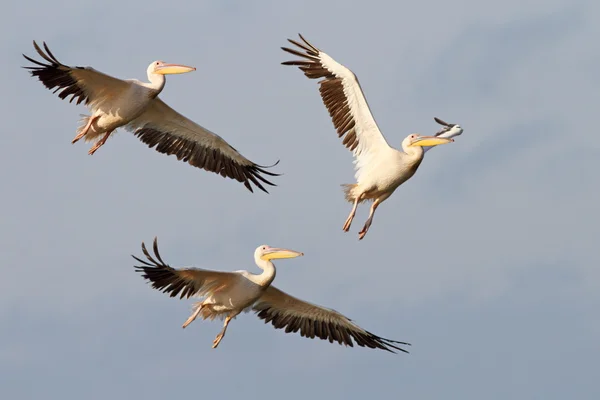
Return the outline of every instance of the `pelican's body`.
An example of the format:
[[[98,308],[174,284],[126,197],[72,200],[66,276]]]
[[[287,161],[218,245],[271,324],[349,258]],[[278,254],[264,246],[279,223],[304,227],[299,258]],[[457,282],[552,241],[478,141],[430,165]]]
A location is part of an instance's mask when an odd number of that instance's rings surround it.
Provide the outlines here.
[[[324,78],[319,82],[322,99],[329,112],[339,137],[343,137],[343,144],[352,151],[355,158],[356,184],[343,184],[346,200],[353,203],[353,207],[343,227],[343,231],[348,231],[354,217],[358,204],[369,200],[373,201],[368,219],[359,234],[359,239],[364,238],[372,222],[375,210],[381,203],[391,196],[396,189],[415,174],[423,158],[425,151],[431,147],[452,142],[452,137],[461,134],[463,129],[446,130],[436,136],[423,136],[416,134],[411,134],[403,140],[401,151],[389,145],[380,131],[372,115],[357,78],[349,69],[338,63],[328,55],[312,45],[300,35],[303,44],[287,39],[303,51],[286,48],[281,48],[285,51],[305,59],[285,62],[282,64],[298,66],[309,79]]]
[[[157,239],[155,237],[153,249],[156,259],[151,256],[142,242],[142,249],[148,261],[133,257],[144,265],[135,267],[150,282],[154,288],[169,294],[173,297],[180,296],[180,298],[199,297],[204,299],[195,304],[191,315],[181,327],[185,328],[199,316],[205,319],[225,318],[224,326],[213,342],[213,348],[217,347],[225,335],[229,322],[242,312],[254,311],[262,319],[273,324],[275,328],[286,328],[286,332],[299,332],[303,336],[312,338],[317,337],[349,346],[357,345],[381,349],[394,352],[394,350],[407,351],[393,344],[409,344],[379,337],[363,329],[338,312],[297,299],[277,289],[271,285],[276,275],[276,270],[272,260],[298,257],[304,254],[296,251],[271,247],[266,245],[260,246],[255,250],[254,257],[256,265],[262,269],[262,273],[256,274],[243,270],[232,272],[224,272],[190,268],[186,269],[174,269],[163,261],[158,251]]]
[[[196,68],[178,64],[169,64],[162,61],[156,61],[150,64],[147,69],[148,83],[133,79],[127,80],[118,79],[100,72],[90,67],[70,67],[60,63],[44,42],[44,52],[34,41],[34,47],[38,53],[48,64],[23,56],[37,66],[25,67],[49,89],[54,89],[62,100],[70,96],[70,103],[75,99],[77,104],[83,102],[92,113],[83,117],[82,122],[72,143],[78,142],[82,138],[86,141],[97,140],[88,153],[92,155],[101,147],[115,130],[122,127],[132,132],[151,148],[155,146],[157,151],[170,155],[175,155],[193,166],[231,178],[243,183],[249,191],[253,191],[251,183],[267,193],[261,182],[275,186],[260,174],[277,176],[245,158],[219,136],[188,119],[171,108],[158,97],[166,83],[165,75],[186,73],[197,70]]]
[[[141,115],[148,107],[153,99],[157,97],[164,87],[165,79],[163,75],[156,75],[149,70],[148,77],[158,84],[156,85],[148,84],[135,79],[124,80],[125,85],[117,91],[120,95],[112,97],[111,102],[107,102],[91,105],[92,115],[83,117],[85,124],[79,129],[78,134],[83,134],[82,136],[87,143],[95,138],[122,127]],[[84,128],[90,120],[94,120],[88,131],[84,132]],[[96,151],[89,151],[90,155]],[[79,139],[74,139],[74,143]]]
[[[424,152],[422,147],[411,147],[403,145],[403,151],[399,151],[391,147],[384,148],[370,163],[368,167],[374,171],[381,171],[386,173],[371,174],[372,178],[358,180],[356,184],[345,185],[347,192],[353,200],[362,193],[363,200],[374,200],[387,194],[391,195],[394,190],[414,175],[420,164],[423,158]]]

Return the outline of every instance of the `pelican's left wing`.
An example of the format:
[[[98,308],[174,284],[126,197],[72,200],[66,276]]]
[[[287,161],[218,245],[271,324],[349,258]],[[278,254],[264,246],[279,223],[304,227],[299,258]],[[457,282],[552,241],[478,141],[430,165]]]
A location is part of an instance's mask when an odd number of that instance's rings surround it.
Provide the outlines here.
[[[144,113],[127,125],[126,129],[130,131],[151,148],[156,146],[156,151],[169,155],[175,155],[178,160],[182,160],[193,166],[231,178],[243,183],[253,193],[251,183],[268,194],[262,183],[273,186],[277,186],[260,175],[278,176],[280,175],[265,170],[276,165],[279,161],[270,166],[263,166],[253,163],[242,155],[221,137],[197,124],[174,110],[157,97],[151,103]]]
[[[328,110],[339,137],[343,137],[343,144],[352,151],[356,159],[357,180],[362,170],[385,149],[389,149],[389,145],[380,130],[372,114],[358,80],[354,73],[325,53],[308,42],[303,36],[299,35],[303,44],[288,38],[289,42],[297,46],[299,50],[282,47],[284,51],[302,58],[302,60],[288,61],[281,63],[285,65],[297,66],[308,78],[313,79],[324,78],[319,81],[322,100]]]
[[[253,308],[257,315],[267,323],[271,322],[276,329],[286,328],[286,333],[299,331],[301,336],[312,338],[318,337],[332,343],[336,341],[340,344],[353,347],[353,342],[362,347],[383,349],[394,353],[396,349],[406,353],[409,352],[396,345],[410,345],[410,344],[380,337],[365,330],[337,311],[309,303],[293,297],[273,286],[269,286],[259,300],[254,304]]]
[[[76,104],[83,103],[94,110],[100,108],[110,112],[114,103],[114,98],[130,88],[130,83],[103,73],[90,67],[71,67],[63,64],[54,56],[45,42],[43,42],[43,49],[33,40],[34,48],[46,63],[38,61],[23,54],[24,58],[36,65],[22,68],[30,70],[31,75],[38,78],[46,87],[56,93],[62,100],[70,96],[69,103],[76,99]]]
[[[132,255],[132,257],[143,265],[135,266],[136,270],[142,273],[143,277],[152,283],[152,287],[158,290],[168,294],[172,297],[180,296],[180,299],[194,297],[204,297],[220,288],[229,286],[235,284],[240,278],[239,274],[231,272],[214,271],[195,268],[174,269],[163,261],[158,251],[157,238],[155,238],[153,244],[153,249],[156,259],[150,255],[144,243],[142,241],[142,250],[148,261],[144,260]]]

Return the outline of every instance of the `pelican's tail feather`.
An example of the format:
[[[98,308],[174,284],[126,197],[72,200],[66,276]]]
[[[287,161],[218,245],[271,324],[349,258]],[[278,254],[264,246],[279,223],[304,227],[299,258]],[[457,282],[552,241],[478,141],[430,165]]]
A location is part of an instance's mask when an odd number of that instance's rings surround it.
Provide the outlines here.
[[[341,185],[342,187],[344,192],[345,198],[348,202],[353,203],[358,195],[359,194],[355,192],[358,186],[357,184],[343,184]]]
[[[214,320],[215,318],[223,320],[226,314],[221,313],[217,313],[210,304],[202,305],[202,302],[196,302],[192,307],[192,315],[201,307],[200,314],[203,320]]]
[[[92,141],[106,133],[102,131],[96,131],[96,127],[95,124],[92,124],[84,135],[78,139],[73,142],[75,142],[82,138],[86,143]],[[79,124],[77,131],[77,137],[79,137],[87,126],[92,116],[80,114]]]

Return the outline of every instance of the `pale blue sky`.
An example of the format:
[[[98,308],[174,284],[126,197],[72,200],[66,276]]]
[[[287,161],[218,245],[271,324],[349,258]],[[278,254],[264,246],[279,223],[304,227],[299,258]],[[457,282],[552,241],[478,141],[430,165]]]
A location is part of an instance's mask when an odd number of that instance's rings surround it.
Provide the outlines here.
[[[332,399],[395,398],[424,399],[599,399],[598,373],[600,354],[599,189],[600,146],[595,131],[600,99],[599,2],[550,0],[380,2],[182,1],[155,5],[139,1],[6,3],[1,18],[2,87],[0,169],[3,190],[0,237],[0,397],[9,399],[204,398]],[[117,77],[145,79],[146,65],[157,59],[197,66],[195,73],[170,77],[161,97],[178,111],[219,134],[249,158],[265,165],[281,159],[272,194],[248,193],[243,186],[150,150],[130,133],[121,130],[91,158],[86,143],[70,144],[84,109],[62,101],[26,73],[21,53],[33,55],[32,40],[46,41],[56,56],[67,65],[89,65]],[[336,346],[275,330],[250,314],[237,317],[217,351],[209,347],[221,324],[198,321],[182,331],[192,301],[178,301],[149,288],[131,266],[142,241],[150,242],[157,234],[165,260],[175,266],[255,270],[251,257],[256,246],[265,243],[304,251],[305,257],[278,262],[277,286],[293,295],[339,310],[375,334],[412,343],[410,355]],[[349,210],[338,185],[353,181],[352,155],[339,143],[315,84],[293,68],[279,65],[290,57],[278,48],[299,33],[357,74],[381,129],[394,146],[411,132],[432,133],[438,129],[433,116],[461,124],[466,131],[454,143],[428,152],[418,174],[380,207],[368,236],[359,244],[356,234],[368,211],[360,210],[351,234],[340,231]]]

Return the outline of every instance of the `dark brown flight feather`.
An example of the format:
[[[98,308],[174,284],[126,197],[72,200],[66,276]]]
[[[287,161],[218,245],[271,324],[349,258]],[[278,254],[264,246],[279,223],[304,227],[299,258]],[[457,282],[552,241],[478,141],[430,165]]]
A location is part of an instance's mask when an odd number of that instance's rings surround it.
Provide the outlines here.
[[[253,308],[258,317],[267,323],[271,323],[276,329],[285,329],[286,333],[299,332],[301,336],[312,339],[316,337],[331,342],[337,342],[341,345],[352,347],[357,346],[384,350],[394,353],[398,350],[407,353],[408,351],[396,345],[403,345],[410,346],[409,343],[392,340],[380,337],[359,327],[350,319],[335,311],[304,302],[299,307],[311,309],[310,314],[305,314],[299,309],[294,309],[294,304],[301,301],[286,294],[271,286],[263,296],[256,303]],[[286,297],[285,306],[278,307],[273,305],[269,298],[269,292],[279,299]]]
[[[189,298],[193,296],[205,296],[209,291],[218,287],[220,282],[229,277],[231,273],[190,268],[184,269],[175,269],[171,267],[163,261],[158,251],[157,238],[155,237],[153,245],[153,249],[156,259],[152,257],[146,248],[145,243],[142,242],[142,250],[148,261],[143,260],[137,257],[132,255],[132,257],[143,265],[134,267],[137,272],[142,272],[142,277],[151,282],[153,288],[170,295],[170,297]]]
[[[143,272],[142,277],[146,279],[152,283],[152,287],[158,290],[168,294],[172,297],[177,297],[181,292],[180,299],[191,297],[201,289],[201,283],[182,273],[183,270],[177,270],[171,267],[162,260],[158,251],[157,238],[155,238],[153,245],[154,253],[158,261],[153,258],[147,250],[144,242],[142,242],[142,250],[148,261],[144,261],[137,257],[132,255],[133,258],[144,265],[134,267],[137,272]]]
[[[254,192],[251,183],[266,193],[269,193],[261,183],[273,186],[277,186],[260,175],[279,176],[282,174],[271,173],[264,168],[272,168],[280,162],[278,161],[270,166],[263,166],[252,163],[248,165],[242,165],[222,153],[219,149],[203,146],[201,143],[152,128],[141,127],[133,132],[141,141],[147,144],[150,149],[156,146],[155,150],[161,153],[169,155],[175,155],[177,159],[186,162],[195,167],[219,174],[224,177],[231,178],[243,183],[250,192]]]

